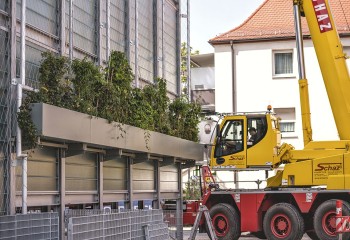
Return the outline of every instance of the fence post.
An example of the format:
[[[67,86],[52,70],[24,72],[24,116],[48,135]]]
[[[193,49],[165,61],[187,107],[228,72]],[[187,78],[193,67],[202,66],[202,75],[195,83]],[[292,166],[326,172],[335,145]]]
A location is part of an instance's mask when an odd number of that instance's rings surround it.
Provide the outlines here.
[[[343,232],[342,225],[342,220],[341,222],[342,216],[342,201],[340,200],[336,200],[336,233],[338,233],[338,239],[341,240],[342,240],[342,230]]]
[[[69,218],[68,227],[68,235],[67,233],[68,237],[68,240],[73,240],[73,227],[72,218]]]

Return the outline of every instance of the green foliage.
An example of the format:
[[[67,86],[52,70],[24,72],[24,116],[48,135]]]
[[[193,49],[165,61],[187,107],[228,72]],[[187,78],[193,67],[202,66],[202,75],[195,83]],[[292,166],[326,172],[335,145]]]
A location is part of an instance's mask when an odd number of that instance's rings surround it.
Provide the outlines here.
[[[168,111],[169,101],[167,94],[166,84],[166,80],[159,78],[155,80],[155,85],[148,85],[143,88],[144,98],[145,102],[149,103],[153,110],[152,115],[153,126],[148,130],[153,130],[162,133],[166,134],[170,134],[171,130],[170,128]]]
[[[200,184],[198,179],[200,178],[193,176],[187,181],[184,191],[184,200],[199,200],[201,197],[201,193]]]
[[[28,148],[31,149],[35,147],[36,137],[36,129],[31,119],[31,105],[29,105],[33,102],[39,102],[41,101],[36,94],[32,93],[29,93],[25,99],[24,99],[20,108],[20,111],[17,116],[17,120],[19,125],[22,132],[22,144]]]
[[[201,108],[200,104],[196,102],[192,103],[189,103],[187,97],[182,97],[174,100],[169,106],[169,112],[171,128],[173,129],[172,135],[185,139],[186,139],[198,142],[198,132],[199,116],[201,112]]]
[[[51,53],[43,53],[43,57],[46,61],[43,61],[39,70],[39,74],[40,90],[39,94],[34,97],[38,97],[40,101],[60,107],[71,109],[72,108],[73,98],[73,90],[71,87],[71,82],[69,78],[69,67],[70,69],[69,61],[67,58],[59,56],[55,56]]]
[[[113,51],[110,56],[109,62],[107,67],[105,70],[105,77],[108,87],[106,92],[110,94],[104,95],[100,104],[101,106],[100,110],[109,117],[111,114],[112,119],[106,118],[123,124],[128,124],[128,120],[130,115],[130,106],[132,99],[132,88],[131,84],[134,77],[131,69],[126,58],[123,53],[119,52]],[[109,113],[106,113],[105,109],[108,109]]]
[[[103,96],[100,90],[105,83],[104,77],[102,73],[101,74],[101,69],[88,60],[84,59],[83,60],[75,59],[72,63],[72,71],[74,74],[72,81],[74,88],[73,106],[72,110],[90,114],[91,115],[98,116],[98,111],[99,101]]]
[[[110,60],[107,67],[103,69],[85,59],[75,59],[72,63],[65,57],[57,56],[51,53],[44,53],[40,69],[40,75],[39,79],[40,87],[39,92],[30,92],[23,102],[18,118],[18,122],[23,133],[22,135],[27,147],[31,148],[35,147],[36,131],[30,115],[30,103],[41,102],[85,113],[119,123],[118,127],[124,135],[123,123],[139,127],[145,130],[144,138],[147,147],[151,131],[156,131],[193,141],[198,141],[198,129],[200,106],[196,103],[188,103],[186,99],[180,97],[172,102],[167,97],[166,79],[156,79],[155,84],[146,86],[142,89],[133,88],[132,83],[134,76],[126,58],[123,53],[113,51],[110,56]]]

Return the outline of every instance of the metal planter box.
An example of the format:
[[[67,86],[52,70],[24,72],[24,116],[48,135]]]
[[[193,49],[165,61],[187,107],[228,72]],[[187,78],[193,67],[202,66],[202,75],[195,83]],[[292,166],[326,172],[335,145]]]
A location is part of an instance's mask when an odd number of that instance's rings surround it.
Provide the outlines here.
[[[203,146],[198,143],[174,137],[156,132],[150,131],[149,143],[146,145],[145,136],[144,138],[145,130],[125,124],[121,126],[126,133],[122,133],[119,127],[120,124],[115,122],[109,123],[107,120],[70,110],[42,103],[36,103],[32,105],[32,118],[35,125],[41,138],[51,140],[58,142],[73,143],[83,143],[104,149],[121,149],[127,151],[138,153],[147,153],[155,156],[164,157],[168,156],[186,160],[202,161],[203,157]]]

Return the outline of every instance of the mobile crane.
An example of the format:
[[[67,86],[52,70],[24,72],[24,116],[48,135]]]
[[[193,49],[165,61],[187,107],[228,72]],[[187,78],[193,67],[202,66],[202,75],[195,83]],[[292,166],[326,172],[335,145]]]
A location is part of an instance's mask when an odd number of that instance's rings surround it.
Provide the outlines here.
[[[259,238],[296,240],[301,239],[305,232],[313,239],[329,240],[338,239],[335,230],[335,203],[337,199],[343,200],[343,215],[350,215],[350,93],[350,79],[341,43],[331,14],[328,0],[293,0],[299,70],[299,85],[302,119],[304,149],[296,150],[289,144],[281,142],[281,134],[279,128],[279,119],[272,113],[270,107],[266,113],[225,115],[217,129],[216,138],[211,149],[210,170],[233,170],[276,169],[284,163],[284,169],[276,172],[276,175],[267,179],[267,186],[265,190],[221,189],[215,185],[209,168],[203,168],[203,184],[205,189],[211,189],[203,194],[203,203],[209,210],[215,231],[219,239],[238,239],[242,232],[251,232]],[[307,80],[305,74],[303,51],[303,39],[301,28],[301,16],[305,16],[317,56],[340,139],[339,141],[313,141],[310,114]],[[250,130],[256,133],[255,141],[249,141],[247,136]],[[343,239],[350,239],[350,235],[343,235]],[[204,222],[201,227],[206,227]]]

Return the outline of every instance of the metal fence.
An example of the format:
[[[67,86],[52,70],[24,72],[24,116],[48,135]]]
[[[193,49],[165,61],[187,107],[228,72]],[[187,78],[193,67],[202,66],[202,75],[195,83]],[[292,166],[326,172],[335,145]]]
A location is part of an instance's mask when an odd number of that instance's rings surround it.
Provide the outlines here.
[[[161,223],[159,224],[153,224],[147,225],[144,227],[145,237],[146,240],[160,240],[169,239],[169,232],[168,227],[166,223]]]
[[[8,170],[10,165],[11,159],[11,152],[12,122],[13,118],[11,117],[12,103],[17,104],[12,100],[10,77],[10,57],[9,59],[10,51],[10,40],[11,40],[9,32],[4,30],[9,23],[9,17],[0,14],[0,215],[8,214],[9,198],[9,192],[10,183],[9,172]],[[9,12],[8,5],[8,1],[0,1],[0,9],[3,11]]]
[[[158,209],[156,210],[146,210],[128,211],[116,213],[92,215],[88,216],[72,217],[68,218],[68,240],[93,239],[121,239],[126,240],[131,239],[135,240],[139,239],[142,240],[146,238],[145,232],[144,228],[148,225],[163,224],[163,211]],[[88,211],[79,211],[79,213],[74,213],[74,209],[70,214],[89,214]],[[152,228],[152,233],[156,236],[162,235],[161,233],[164,229],[159,230],[160,234],[153,231],[157,231]],[[96,211],[92,211],[91,213],[96,213]],[[169,238],[161,238],[165,240]]]
[[[167,223],[169,231],[169,234],[172,239],[177,239],[177,229],[180,228],[182,229],[183,228],[182,221],[182,213],[180,217],[181,219],[178,218],[176,214],[176,210],[163,210],[164,222]]]
[[[9,239],[14,240],[52,240],[59,239],[59,226],[58,213],[34,213],[36,214],[14,215],[8,216],[4,216],[0,217],[0,239],[3,240]]]

